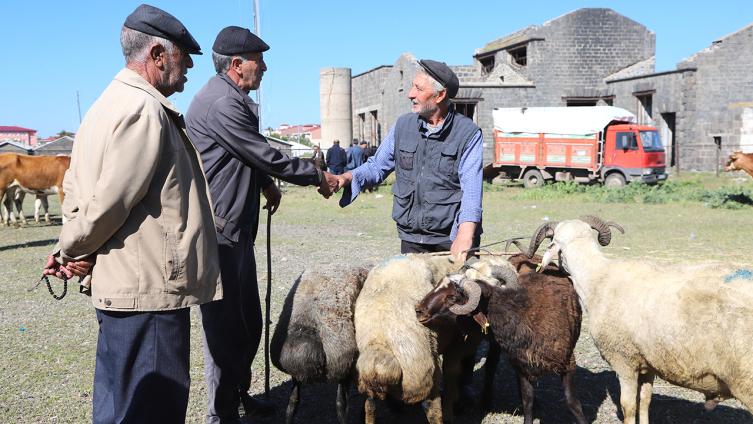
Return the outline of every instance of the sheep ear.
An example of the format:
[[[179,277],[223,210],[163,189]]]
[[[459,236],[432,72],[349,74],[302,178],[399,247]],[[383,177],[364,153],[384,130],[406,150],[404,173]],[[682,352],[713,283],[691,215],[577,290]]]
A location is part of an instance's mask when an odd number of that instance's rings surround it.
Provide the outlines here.
[[[473,315],[474,320],[481,326],[482,330],[485,334],[487,333],[487,329],[489,325],[488,320],[484,313],[482,312],[478,312],[477,314]]]
[[[555,255],[559,253],[559,245],[553,241],[549,245],[543,256],[542,262],[537,269],[537,272],[541,272],[551,261]]]

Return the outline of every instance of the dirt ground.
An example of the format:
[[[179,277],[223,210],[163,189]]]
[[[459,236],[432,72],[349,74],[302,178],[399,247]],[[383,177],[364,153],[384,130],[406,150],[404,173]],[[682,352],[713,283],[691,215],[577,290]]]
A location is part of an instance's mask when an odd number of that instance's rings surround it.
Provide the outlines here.
[[[51,225],[30,224],[19,230],[0,226],[0,423],[91,423],[93,374],[97,327],[90,300],[77,292],[77,285],[72,281],[64,300],[54,301],[44,286],[28,291],[38,280],[46,258],[54,245],[61,227],[58,202],[50,197],[54,221]],[[484,194],[484,244],[515,236],[529,236],[544,219],[563,220],[591,212],[624,225],[627,235],[614,235],[612,244],[603,250],[608,257],[651,257],[674,263],[730,262],[751,267],[753,262],[749,254],[753,243],[747,235],[753,211],[712,210],[699,204],[679,203],[660,205],[624,204],[593,204],[573,200],[531,201],[516,196],[522,188]],[[337,199],[321,200],[312,189],[287,187],[279,212],[272,219],[271,231],[272,279],[272,332],[284,299],[296,279],[310,264],[322,261],[346,261],[358,265],[373,264],[399,253],[399,243],[390,213],[393,198],[386,188],[359,197],[354,204],[344,209],[337,207]],[[601,357],[588,333],[588,320],[586,315],[577,349],[578,373],[575,381],[587,420],[596,423],[618,423],[623,418],[619,406],[620,387],[615,373]],[[650,412],[652,424],[720,423],[733,424],[753,422],[750,413],[736,400],[725,401],[710,413],[703,409],[703,395],[657,380]],[[503,360],[496,374],[494,408],[488,413],[471,406],[456,415],[455,423],[522,423],[521,408],[513,372]],[[535,384],[538,407],[534,412],[538,424],[574,423],[564,401],[559,376],[552,374]],[[304,386],[296,423],[336,423],[335,399],[336,385]],[[192,310],[192,382],[187,422],[203,423],[206,398],[198,311]],[[251,419],[244,416],[245,423],[282,423],[291,385],[288,376],[272,368],[270,397],[278,406],[278,415]],[[394,412],[381,402],[378,408],[378,422],[423,423],[427,421],[419,404]],[[262,216],[256,252],[261,299],[266,295],[266,216]],[[261,348],[254,364],[253,395],[264,397],[264,354]],[[352,423],[361,420],[364,397],[351,386],[349,403]],[[477,359],[474,388],[480,394],[483,379],[486,345],[482,345]],[[61,283],[54,282],[59,293]],[[499,251],[499,245],[488,250]]]

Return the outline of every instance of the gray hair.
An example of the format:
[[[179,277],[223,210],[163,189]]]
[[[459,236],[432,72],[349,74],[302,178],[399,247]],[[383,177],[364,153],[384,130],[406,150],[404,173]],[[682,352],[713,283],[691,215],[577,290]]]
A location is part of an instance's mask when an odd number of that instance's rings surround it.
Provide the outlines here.
[[[430,82],[433,90],[433,94],[436,94],[441,91],[447,89],[443,85],[427,72],[422,70],[418,73],[425,76]],[[451,102],[451,99],[446,96],[442,103],[448,106]]]
[[[217,53],[213,51],[212,56],[216,72],[219,74],[227,73],[230,68],[232,61],[235,57],[239,58],[245,63],[250,59],[249,54],[245,53],[244,54],[224,55]]]
[[[126,64],[133,62],[143,63],[148,59],[149,49],[152,44],[157,43],[161,44],[169,55],[172,55],[174,50],[174,44],[170,41],[166,39],[148,34],[123,26],[120,37],[122,50],[125,58]]]

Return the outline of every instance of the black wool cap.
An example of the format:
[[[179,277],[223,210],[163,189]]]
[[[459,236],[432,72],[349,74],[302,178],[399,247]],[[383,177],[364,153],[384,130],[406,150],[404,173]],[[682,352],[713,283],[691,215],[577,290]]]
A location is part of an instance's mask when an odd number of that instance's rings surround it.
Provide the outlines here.
[[[201,55],[200,46],[180,21],[170,14],[158,8],[144,4],[136,7],[136,10],[126,18],[124,26],[143,33],[163,38],[178,44],[187,49],[190,54]]]
[[[439,62],[431,60],[420,60],[419,63],[426,72],[428,74],[438,81],[447,91],[448,98],[453,99],[457,95],[459,87],[459,80],[455,73],[443,62]]]
[[[220,31],[212,48],[213,51],[222,55],[229,55],[246,53],[261,52],[271,49],[266,43],[248,29],[235,26],[229,26]]]

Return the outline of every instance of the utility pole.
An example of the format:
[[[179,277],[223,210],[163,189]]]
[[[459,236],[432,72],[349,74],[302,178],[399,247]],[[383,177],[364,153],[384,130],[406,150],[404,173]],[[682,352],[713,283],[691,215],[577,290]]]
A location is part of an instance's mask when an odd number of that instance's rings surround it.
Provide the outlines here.
[[[78,111],[80,123],[81,125],[82,120],[80,107],[79,92],[77,89],[77,99]]]

